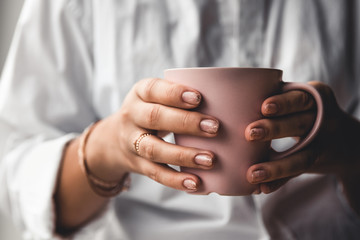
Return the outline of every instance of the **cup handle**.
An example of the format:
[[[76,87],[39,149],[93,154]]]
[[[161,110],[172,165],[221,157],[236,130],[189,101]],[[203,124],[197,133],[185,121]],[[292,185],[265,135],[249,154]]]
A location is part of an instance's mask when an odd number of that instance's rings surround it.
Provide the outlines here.
[[[282,92],[287,92],[293,90],[298,90],[305,91],[311,94],[316,102],[317,108],[317,114],[315,122],[311,130],[306,137],[301,140],[289,149],[285,151],[281,152],[274,152],[270,158],[272,160],[277,160],[288,156],[302,149],[308,145],[316,136],[319,130],[323,120],[323,114],[324,110],[323,103],[322,99],[318,91],[312,86],[308,84],[304,83],[284,82],[282,88]]]

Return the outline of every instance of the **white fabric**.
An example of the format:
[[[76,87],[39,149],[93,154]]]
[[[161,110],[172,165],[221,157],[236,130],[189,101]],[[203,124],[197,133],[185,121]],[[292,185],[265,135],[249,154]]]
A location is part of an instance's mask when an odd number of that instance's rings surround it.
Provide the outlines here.
[[[314,80],[324,81],[334,89],[341,107],[360,118],[359,95],[360,31],[359,16],[360,4],[356,1],[318,0],[285,1],[245,0],[240,1],[204,0],[159,1],[155,0],[27,0],[23,9],[0,85],[0,130],[2,128],[0,152],[3,156],[0,163],[0,207],[9,213],[23,232],[26,239],[54,239],[54,216],[52,196],[64,146],[67,142],[94,120],[104,118],[119,109],[126,94],[135,82],[145,77],[162,77],[162,72],[165,68],[204,66],[235,66],[272,67],[284,69],[284,80],[303,82]],[[75,235],[73,239],[173,239],[360,239],[360,221],[348,205],[333,176],[303,175],[292,180],[277,192],[267,195],[240,197],[224,197],[213,194],[208,196],[194,196],[164,187],[143,176],[134,175],[131,190],[116,197],[101,218],[95,220]]]

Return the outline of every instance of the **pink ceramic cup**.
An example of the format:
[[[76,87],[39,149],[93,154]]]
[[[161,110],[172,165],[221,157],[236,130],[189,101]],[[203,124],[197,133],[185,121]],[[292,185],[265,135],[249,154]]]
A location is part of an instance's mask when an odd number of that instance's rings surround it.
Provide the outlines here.
[[[209,170],[182,168],[181,171],[190,172],[200,177],[203,185],[195,194],[207,194],[213,192],[223,195],[250,195],[260,186],[250,184],[246,179],[246,171],[252,164],[270,160],[283,158],[300,150],[312,141],[320,127],[323,115],[323,104],[319,94],[311,85],[296,83],[286,83],[282,81],[282,71],[276,69],[254,68],[186,68],[182,69],[171,69],[165,70],[165,79],[197,89],[202,95],[202,104],[195,110],[215,117],[220,121],[220,128],[217,138],[206,138],[175,134],[175,142],[179,145],[211,150],[216,154],[216,162],[213,169]],[[263,118],[261,111],[261,106],[264,100],[270,96],[291,90],[301,90],[310,93],[314,98],[317,104],[317,116],[313,128],[305,138],[288,150],[271,156],[271,142],[248,142],[245,138],[245,128],[252,122]]]

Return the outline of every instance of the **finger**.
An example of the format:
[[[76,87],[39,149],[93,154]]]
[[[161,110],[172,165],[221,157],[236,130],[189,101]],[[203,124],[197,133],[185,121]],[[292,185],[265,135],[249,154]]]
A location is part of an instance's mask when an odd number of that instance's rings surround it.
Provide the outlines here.
[[[315,120],[315,114],[309,111],[299,114],[295,114],[279,118],[263,119],[259,120],[248,125],[245,131],[245,136],[248,141],[267,141],[280,138],[287,137],[301,137],[305,135],[309,132],[312,127]]]
[[[255,184],[269,182],[285,178],[292,177],[299,175],[307,171],[312,165],[315,160],[314,154],[309,151],[303,151],[296,154],[290,156],[286,158],[279,160],[261,163],[253,165],[248,169],[247,174],[247,179],[251,184]]]
[[[198,189],[201,184],[200,179],[196,176],[188,173],[182,172],[178,172],[168,166],[164,165],[157,164],[153,162],[147,160],[140,157],[138,157],[138,162],[140,162],[139,167],[134,171],[146,176],[163,185],[176,189],[189,192],[194,192]]]
[[[191,88],[168,81],[163,79],[154,78],[150,78],[139,81],[135,86],[135,91],[137,95],[142,101],[152,103],[157,103],[170,106],[182,108],[193,108],[199,105],[201,101],[201,94],[197,91]]]
[[[287,177],[289,178],[285,178],[277,180],[271,182],[265,183],[260,184],[260,191],[263,193],[268,194],[273,192],[277,190],[288,182],[292,177]]]
[[[261,109],[263,116],[281,116],[290,114],[298,112],[309,111],[307,110],[315,109],[316,104],[312,96],[308,93],[304,91],[293,90],[293,91],[286,92],[284,93],[267,98],[263,103]]]
[[[177,108],[170,107],[158,104],[146,103],[142,103],[137,104],[136,112],[134,109],[132,114],[131,114],[133,122],[142,128],[154,130],[167,131],[182,134],[188,134],[200,136],[206,136],[211,137],[216,135],[218,131],[219,127],[219,122],[214,118],[197,112],[193,112]]]
[[[189,148],[176,145],[166,142],[155,136],[151,135],[142,139],[139,145],[139,150],[137,154],[151,161],[158,163],[168,164],[185,167],[196,168],[209,169],[213,167],[214,158],[214,154],[212,152],[193,148]]]

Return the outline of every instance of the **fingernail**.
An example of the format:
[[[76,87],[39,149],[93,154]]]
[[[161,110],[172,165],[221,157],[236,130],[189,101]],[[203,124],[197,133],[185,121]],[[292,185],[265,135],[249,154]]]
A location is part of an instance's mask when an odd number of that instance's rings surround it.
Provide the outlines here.
[[[250,140],[259,140],[263,138],[264,138],[265,134],[265,130],[262,128],[252,128],[250,131]]]
[[[266,105],[264,111],[265,109],[265,114],[276,114],[278,111],[278,105],[274,103],[270,103]]]
[[[212,166],[213,162],[212,157],[208,155],[204,154],[200,154],[194,157],[196,158],[194,159],[196,164],[205,166],[209,167]]]
[[[266,180],[268,177],[268,175],[266,171],[261,169],[260,170],[256,170],[252,172],[252,181],[255,182],[260,182]]]
[[[205,132],[213,134],[217,133],[219,127],[219,123],[218,122],[214,120],[206,119],[207,120],[202,120],[200,123],[200,129]]]
[[[196,182],[190,179],[185,179],[183,183],[184,187],[188,189],[189,190],[196,190],[197,188],[197,184],[195,183]]]
[[[198,105],[199,104],[201,100],[201,96],[198,94],[194,92],[189,91],[182,93],[182,98],[184,102],[194,105]]]

